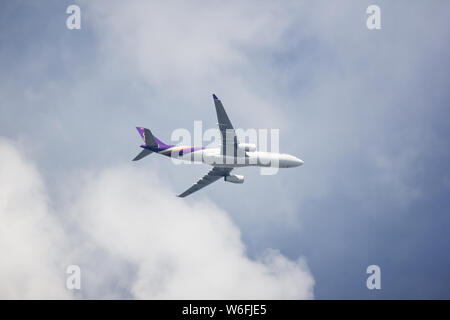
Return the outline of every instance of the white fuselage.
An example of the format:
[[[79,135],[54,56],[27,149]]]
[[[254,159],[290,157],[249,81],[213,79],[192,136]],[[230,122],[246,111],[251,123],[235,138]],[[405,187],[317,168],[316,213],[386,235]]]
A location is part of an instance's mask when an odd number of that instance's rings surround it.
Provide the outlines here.
[[[220,148],[207,148],[188,153],[178,154],[176,150],[187,148],[189,147],[178,146],[173,148],[170,156],[176,159],[200,163],[205,163],[217,167],[225,167],[230,168],[252,166],[286,168],[301,166],[304,162],[300,159],[291,155],[279,153],[256,151],[242,151],[238,152],[237,156],[233,155],[223,155]],[[165,150],[166,152],[170,150]]]

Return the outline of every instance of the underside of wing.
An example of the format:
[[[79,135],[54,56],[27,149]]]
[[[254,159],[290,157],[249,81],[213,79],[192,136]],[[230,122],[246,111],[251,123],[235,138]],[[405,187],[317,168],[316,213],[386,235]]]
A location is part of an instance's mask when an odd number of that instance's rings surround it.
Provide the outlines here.
[[[223,168],[215,167],[212,169],[196,183],[191,187],[187,190],[178,196],[179,197],[185,197],[203,188],[216,181],[225,176],[229,175],[230,171],[231,173],[232,168]]]
[[[221,135],[222,140],[221,149],[221,154],[226,155],[235,155],[237,147],[238,141],[233,126],[226,113],[222,103],[214,93],[213,95],[214,101],[218,120],[218,124]]]

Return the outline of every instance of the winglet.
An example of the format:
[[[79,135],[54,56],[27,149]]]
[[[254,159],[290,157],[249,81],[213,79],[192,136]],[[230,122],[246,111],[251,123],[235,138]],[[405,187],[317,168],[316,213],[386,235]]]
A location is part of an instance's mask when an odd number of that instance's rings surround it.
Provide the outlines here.
[[[214,94],[213,95],[214,100],[219,100],[217,96]]]

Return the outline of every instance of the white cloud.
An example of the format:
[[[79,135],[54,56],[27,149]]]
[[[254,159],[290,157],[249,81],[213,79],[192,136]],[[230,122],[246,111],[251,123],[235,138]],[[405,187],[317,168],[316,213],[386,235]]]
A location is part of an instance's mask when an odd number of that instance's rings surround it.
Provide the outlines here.
[[[137,277],[131,289],[132,293],[139,298],[312,298],[313,280],[303,260],[291,262],[276,251],[269,251],[262,258],[255,261],[248,258],[237,227],[232,223],[226,213],[207,201],[191,204],[182,199],[176,198],[155,173],[123,166],[104,170],[90,178],[77,202],[74,213],[78,218],[79,223],[97,244],[120,256],[137,267]]]
[[[65,238],[62,230],[52,213],[42,179],[34,166],[23,158],[15,145],[8,141],[0,138],[0,282],[0,299],[67,298],[71,296],[65,288],[65,270],[62,264],[65,252]]]
[[[224,212],[208,201],[191,204],[175,196],[158,175],[149,170],[136,169],[126,166],[119,166],[89,173],[75,183],[68,181],[67,186],[81,185],[64,206],[64,213],[59,213],[71,230],[64,235],[61,225],[55,220],[42,179],[33,164],[25,160],[13,143],[1,139],[0,144],[1,161],[0,244],[2,259],[0,266],[0,279],[2,284],[0,294],[2,298],[26,298],[71,297],[64,287],[66,261],[82,266],[82,297],[102,298],[106,297],[165,298],[253,298],[296,299],[313,298],[314,281],[303,258],[293,262],[274,250],[267,250],[260,259],[253,260],[248,257],[238,229]],[[103,292],[102,287],[114,288],[109,281],[121,282],[117,292]],[[120,273],[123,265],[128,265],[132,271]],[[99,250],[109,259],[98,259]],[[95,278],[95,283],[89,283]]]
[[[106,46],[127,57],[129,63],[143,73],[152,84],[165,86],[169,84],[173,88],[173,84],[186,86],[196,81],[205,82],[214,78],[220,78],[221,73],[229,74],[230,68],[235,70],[249,63],[245,48],[257,49],[280,44],[282,33],[291,22],[294,15],[289,15],[290,5],[280,6],[268,1],[260,2],[256,7],[254,3],[232,1],[227,3],[196,1],[188,2],[182,1],[166,2],[132,1],[125,3],[118,1],[86,2],[90,13],[96,13],[92,20],[102,37],[101,41]]]
[[[252,88],[245,77],[251,75],[254,64],[251,57],[257,52],[266,53],[268,48],[279,48],[283,46],[285,32],[292,26],[295,16],[292,3],[281,6],[270,1],[249,2],[235,1],[222,2],[186,1],[163,2],[143,1],[123,1],[89,2],[85,3],[93,28],[98,35],[101,52],[111,60],[101,62],[110,65],[112,70],[123,68],[143,78],[154,91],[167,96],[180,96],[186,106],[191,100],[200,105],[201,98],[207,94],[216,93],[230,105],[234,105],[234,113],[250,120],[256,118],[263,124],[270,117],[272,126],[287,127],[290,123],[278,109],[279,100],[271,101],[265,100]],[[248,111],[254,108],[259,112],[253,113]]]

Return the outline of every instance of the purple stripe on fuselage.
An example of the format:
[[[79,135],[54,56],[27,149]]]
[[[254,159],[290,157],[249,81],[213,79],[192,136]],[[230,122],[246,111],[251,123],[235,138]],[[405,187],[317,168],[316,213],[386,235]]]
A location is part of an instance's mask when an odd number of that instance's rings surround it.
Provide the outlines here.
[[[161,152],[161,154],[171,157],[173,153],[174,154],[177,156],[181,156],[184,154],[191,153],[196,151],[205,149],[205,147],[184,147],[184,148],[176,150],[169,150]]]
[[[146,149],[159,153],[163,155],[171,157],[173,152],[175,155],[180,156],[184,154],[191,153],[196,151],[203,150],[206,148],[204,147],[192,147],[194,146],[188,147],[183,147],[182,149],[174,150],[166,150],[169,148],[162,148],[150,147],[146,145],[142,145],[139,147]]]
[[[159,147],[151,147],[146,145],[142,145],[139,147],[150,150],[154,152],[160,152],[165,150],[171,147],[172,146],[169,146],[162,148],[158,146]]]

